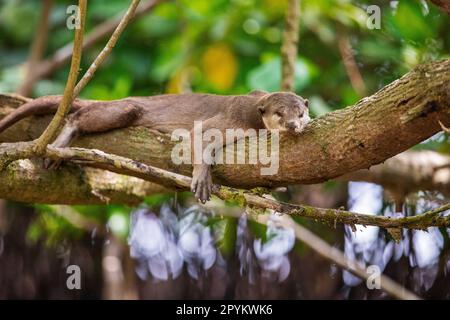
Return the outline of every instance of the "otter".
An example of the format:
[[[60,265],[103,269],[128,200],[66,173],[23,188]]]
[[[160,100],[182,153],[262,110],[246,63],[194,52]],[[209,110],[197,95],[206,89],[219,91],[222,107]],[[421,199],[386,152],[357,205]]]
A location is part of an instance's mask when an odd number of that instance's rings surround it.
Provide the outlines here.
[[[132,126],[142,126],[164,133],[170,133],[177,129],[189,129],[192,137],[194,126],[194,121],[202,121],[202,132],[211,129],[218,129],[223,132],[227,129],[262,129],[288,131],[297,134],[301,132],[309,121],[308,100],[293,93],[285,92],[268,93],[258,90],[245,95],[225,96],[221,95],[194,93],[157,95],[148,97],[130,97],[118,100],[105,101],[76,99],[72,103],[70,113],[64,126],[52,145],[56,147],[66,147],[79,135],[102,132]],[[55,113],[63,96],[44,96],[26,103],[0,121],[0,132],[22,119],[31,115],[41,115]],[[210,199],[212,184],[210,166],[204,163],[194,164],[193,168],[191,190],[199,201],[203,203]]]

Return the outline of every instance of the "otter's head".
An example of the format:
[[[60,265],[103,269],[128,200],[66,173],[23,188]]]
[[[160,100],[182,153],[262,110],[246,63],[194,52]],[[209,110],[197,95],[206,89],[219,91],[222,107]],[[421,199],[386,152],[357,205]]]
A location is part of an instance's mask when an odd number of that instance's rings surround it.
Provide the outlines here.
[[[308,105],[308,100],[301,97],[293,93],[283,92],[278,92],[265,95],[259,100],[257,109],[260,113],[265,126],[268,130],[277,129],[281,131],[289,131],[295,133],[300,133],[305,128],[306,124],[310,121]]]

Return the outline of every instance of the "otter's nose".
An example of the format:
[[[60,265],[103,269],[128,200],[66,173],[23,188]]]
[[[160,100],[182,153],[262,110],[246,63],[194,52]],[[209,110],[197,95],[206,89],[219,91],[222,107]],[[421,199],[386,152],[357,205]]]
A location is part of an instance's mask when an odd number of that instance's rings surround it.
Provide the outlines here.
[[[288,128],[286,129],[294,130],[298,128],[298,126],[295,122],[291,121],[292,122],[287,122],[286,127]]]

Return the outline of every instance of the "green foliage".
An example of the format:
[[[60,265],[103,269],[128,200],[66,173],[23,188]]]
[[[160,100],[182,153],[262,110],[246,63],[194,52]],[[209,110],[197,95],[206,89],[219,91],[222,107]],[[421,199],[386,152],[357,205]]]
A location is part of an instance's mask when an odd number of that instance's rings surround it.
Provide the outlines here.
[[[258,67],[249,72],[247,79],[247,85],[251,90],[258,89],[273,92],[278,90],[281,80],[281,60],[279,57],[275,57],[266,62],[264,62]],[[295,84],[295,90],[299,92],[310,84],[313,78],[319,75],[319,73],[315,65],[305,59],[300,58],[296,61]]]
[[[217,246],[221,253],[225,257],[230,257],[234,252],[236,242],[237,228],[237,218],[225,218],[215,217],[209,219],[214,235],[216,240]]]

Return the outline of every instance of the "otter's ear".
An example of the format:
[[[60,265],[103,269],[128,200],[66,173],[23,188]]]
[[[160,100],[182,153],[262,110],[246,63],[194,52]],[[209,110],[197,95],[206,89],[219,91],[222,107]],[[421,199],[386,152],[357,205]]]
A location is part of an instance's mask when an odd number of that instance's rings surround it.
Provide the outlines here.
[[[255,96],[257,97],[261,97],[268,94],[268,92],[262,90],[256,89],[258,90],[254,90],[249,93],[249,95]]]
[[[263,105],[259,105],[257,108],[257,109],[261,115],[265,113],[265,107]]]
[[[307,108],[309,108],[309,100],[308,99],[304,99],[304,103]]]

